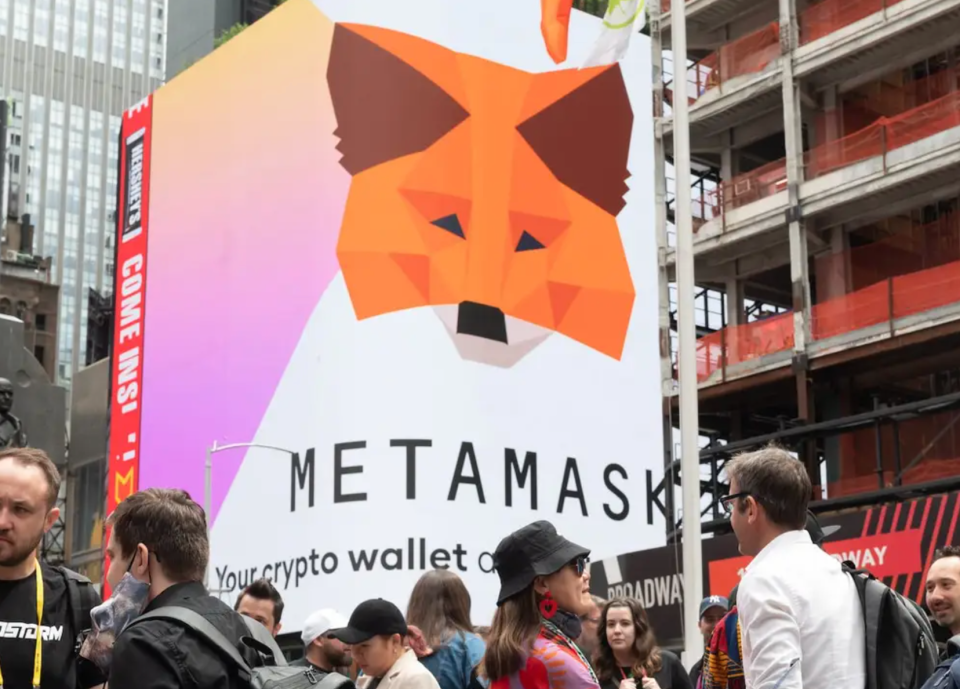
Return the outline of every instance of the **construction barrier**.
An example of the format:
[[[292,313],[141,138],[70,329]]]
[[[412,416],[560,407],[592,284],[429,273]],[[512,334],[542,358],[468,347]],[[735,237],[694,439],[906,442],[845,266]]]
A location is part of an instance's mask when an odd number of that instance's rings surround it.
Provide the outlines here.
[[[708,91],[737,77],[762,71],[780,55],[779,37],[780,33],[779,22],[772,22],[759,30],[728,43],[687,69],[688,93],[688,100],[692,104]],[[665,83],[665,99],[672,105],[673,91],[670,83]]]
[[[960,303],[960,259],[949,263],[902,275],[891,276],[880,282],[838,297],[813,305],[811,309],[811,334],[814,339],[821,340],[951,305]],[[729,326],[697,340],[698,379],[702,382],[736,364],[794,348],[793,313],[789,312],[740,326]]]
[[[876,157],[960,125],[960,91],[956,91],[892,117],[881,117],[868,126],[847,136],[820,145],[804,154],[805,178],[812,179],[861,161]],[[715,216],[782,191],[787,187],[785,158],[767,164],[723,182],[708,202],[715,207]]]
[[[823,0],[802,11],[798,16],[800,28],[800,41],[802,45],[829,35],[842,28],[898,3],[903,0]]]

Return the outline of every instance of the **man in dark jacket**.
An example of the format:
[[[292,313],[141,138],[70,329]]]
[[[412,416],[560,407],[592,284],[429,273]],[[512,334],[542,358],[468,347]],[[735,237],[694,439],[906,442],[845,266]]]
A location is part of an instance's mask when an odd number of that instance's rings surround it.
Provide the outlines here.
[[[128,573],[140,582],[149,583],[148,601],[144,613],[166,606],[180,606],[196,612],[239,647],[241,637],[250,635],[241,616],[226,604],[208,594],[202,582],[209,558],[209,548],[206,519],[203,509],[181,490],[151,488],[134,494],[122,502],[108,520],[111,531],[107,552],[111,562],[107,577],[112,588]],[[150,619],[131,626],[116,638],[109,681],[109,689],[178,689],[182,687],[229,689],[245,686],[238,678],[236,669],[204,640],[182,625],[165,619]]]

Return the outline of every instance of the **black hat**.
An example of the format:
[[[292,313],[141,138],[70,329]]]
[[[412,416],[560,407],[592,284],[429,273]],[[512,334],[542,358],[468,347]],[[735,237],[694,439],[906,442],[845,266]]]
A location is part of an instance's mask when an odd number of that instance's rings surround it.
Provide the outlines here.
[[[811,537],[811,541],[816,545],[820,546],[826,538],[840,530],[840,525],[834,525],[822,527],[814,514],[808,510],[807,515],[807,519],[805,529]]]
[[[351,615],[347,626],[341,629],[331,631],[329,635],[349,645],[361,643],[375,636],[398,634],[405,637],[408,632],[406,621],[400,610],[391,602],[381,599],[370,599],[358,605]]]
[[[549,521],[537,521],[522,528],[505,537],[498,545],[493,555],[493,565],[499,575],[501,587],[497,602],[498,606],[508,599],[521,592],[531,585],[536,577],[549,575],[559,571],[566,565],[589,554],[589,549],[575,544],[558,534],[554,526]]]

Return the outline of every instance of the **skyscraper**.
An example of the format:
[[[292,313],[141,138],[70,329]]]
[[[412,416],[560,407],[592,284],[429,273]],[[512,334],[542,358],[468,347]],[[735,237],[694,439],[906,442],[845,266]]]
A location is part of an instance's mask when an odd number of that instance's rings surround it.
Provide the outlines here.
[[[0,0],[0,96],[11,102],[8,131],[9,187],[8,213],[12,218],[28,214],[35,228],[33,254],[52,257],[52,280],[61,285],[57,364],[58,382],[69,386],[76,369],[84,363],[89,288],[101,293],[113,291],[113,215],[116,205],[118,136],[122,112],[161,85],[165,72],[166,26],[166,0]]]

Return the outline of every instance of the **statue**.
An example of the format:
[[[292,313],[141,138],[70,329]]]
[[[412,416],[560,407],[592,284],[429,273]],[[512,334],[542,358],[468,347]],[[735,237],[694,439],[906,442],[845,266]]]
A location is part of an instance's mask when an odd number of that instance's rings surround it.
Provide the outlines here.
[[[0,378],[0,449],[12,447],[26,447],[27,440],[21,420],[10,412],[13,406],[14,390],[13,384],[4,378]]]

